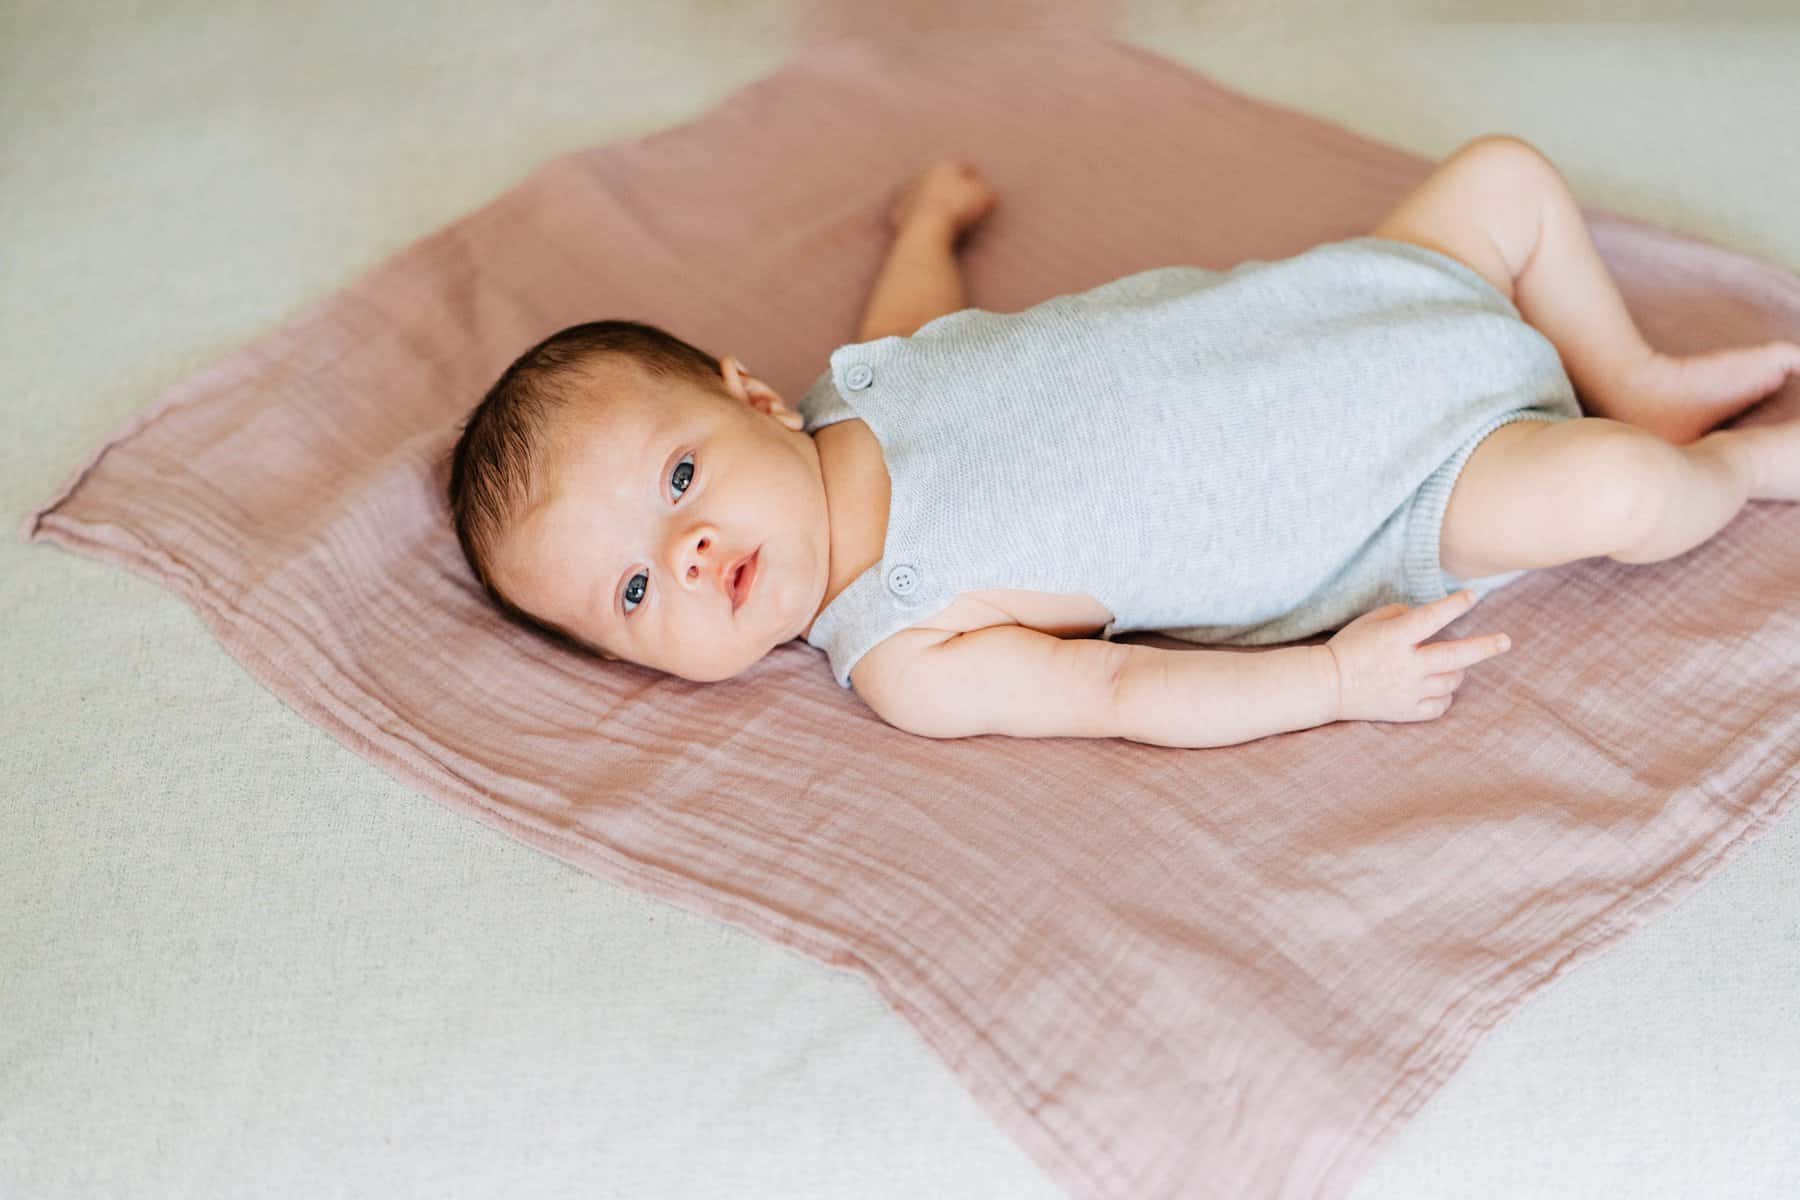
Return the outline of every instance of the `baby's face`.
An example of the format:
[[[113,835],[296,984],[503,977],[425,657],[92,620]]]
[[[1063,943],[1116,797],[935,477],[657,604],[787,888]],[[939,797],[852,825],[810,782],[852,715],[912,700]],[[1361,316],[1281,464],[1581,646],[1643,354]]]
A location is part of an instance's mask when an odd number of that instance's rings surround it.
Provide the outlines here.
[[[609,398],[602,415],[576,425],[547,468],[545,494],[497,546],[493,570],[502,591],[520,607],[578,636],[610,658],[624,659],[698,682],[718,681],[743,672],[773,648],[808,631],[825,597],[830,561],[829,520],[818,453],[800,418],[771,390],[729,357],[721,362],[722,396],[690,381],[659,380],[625,363],[592,385]],[[749,590],[734,609],[730,567],[755,551]]]

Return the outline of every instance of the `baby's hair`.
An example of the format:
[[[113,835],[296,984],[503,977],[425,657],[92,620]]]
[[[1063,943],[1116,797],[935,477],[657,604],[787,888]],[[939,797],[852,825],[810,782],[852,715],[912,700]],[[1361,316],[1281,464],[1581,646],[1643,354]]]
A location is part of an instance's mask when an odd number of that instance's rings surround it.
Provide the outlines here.
[[[495,546],[539,492],[545,463],[576,409],[600,410],[606,402],[594,400],[595,368],[609,361],[634,364],[653,378],[693,380],[709,387],[721,387],[718,359],[653,325],[616,318],[571,326],[549,336],[517,357],[471,412],[450,455],[449,505],[461,551],[487,594],[506,616],[566,645],[595,653],[599,648],[514,604],[496,585],[491,570]]]

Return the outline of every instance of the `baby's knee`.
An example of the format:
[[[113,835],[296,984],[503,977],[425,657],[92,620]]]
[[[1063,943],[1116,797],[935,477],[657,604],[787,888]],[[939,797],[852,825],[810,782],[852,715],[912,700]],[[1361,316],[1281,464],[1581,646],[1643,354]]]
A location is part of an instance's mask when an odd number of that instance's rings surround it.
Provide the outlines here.
[[[1674,475],[1685,466],[1679,449],[1658,436],[1625,424],[1617,435],[1599,438],[1591,450],[1589,500],[1596,509],[1595,520],[1605,527],[1606,554],[1618,561],[1633,562],[1632,551],[1654,535],[1661,524],[1668,501],[1677,491]]]
[[[1510,180],[1525,182],[1541,182],[1552,177],[1560,178],[1560,174],[1549,158],[1533,144],[1512,134],[1494,133],[1479,136],[1465,143],[1454,152],[1453,158],[1472,164]]]
[[[1634,426],[1607,418],[1585,418],[1547,425],[1521,447],[1532,459],[1523,476],[1540,485],[1554,510],[1550,522],[1567,549],[1583,556],[1608,555],[1638,543],[1656,523],[1667,491],[1668,455],[1676,452],[1673,446]]]

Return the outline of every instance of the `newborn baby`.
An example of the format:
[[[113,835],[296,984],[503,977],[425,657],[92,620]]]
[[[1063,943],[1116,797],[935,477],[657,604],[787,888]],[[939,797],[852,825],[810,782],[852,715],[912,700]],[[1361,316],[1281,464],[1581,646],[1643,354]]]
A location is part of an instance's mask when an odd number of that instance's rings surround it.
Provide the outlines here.
[[[716,358],[651,325],[612,319],[567,328],[520,355],[471,414],[453,453],[449,498],[459,541],[475,575],[504,613],[567,644],[702,682],[732,678],[795,637],[827,650],[835,677],[891,724],[922,736],[1110,736],[1168,746],[1217,746],[1342,720],[1422,721],[1443,715],[1467,668],[1508,648],[1503,634],[1426,642],[1488,591],[1527,571],[1596,555],[1641,564],[1676,557],[1714,535],[1751,499],[1800,500],[1800,422],[1714,430],[1800,371],[1800,345],[1785,341],[1679,359],[1652,351],[1633,324],[1558,170],[1524,141],[1491,135],[1461,147],[1366,236],[1223,272],[1180,266],[1154,269],[1008,315],[965,307],[956,255],[959,240],[995,207],[995,191],[965,162],[936,162],[901,191],[887,215],[896,237],[859,334],[794,407],[733,357]],[[1336,629],[1328,642],[1247,652],[1170,650],[1110,640],[1142,628],[1216,645],[1270,645]]]

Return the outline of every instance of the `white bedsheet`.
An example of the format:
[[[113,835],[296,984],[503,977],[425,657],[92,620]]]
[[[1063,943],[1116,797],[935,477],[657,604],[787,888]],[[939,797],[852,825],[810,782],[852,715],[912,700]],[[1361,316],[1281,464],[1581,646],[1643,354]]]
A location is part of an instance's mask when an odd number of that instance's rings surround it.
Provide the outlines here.
[[[255,685],[175,597],[112,566],[7,538],[0,553],[0,1196],[1053,1197],[1057,1192],[863,982],[719,923],[591,879],[395,784]],[[0,8],[0,210],[8,233],[0,277],[0,354],[9,367],[0,485],[10,529],[104,436],[173,383],[276,324],[402,245],[489,199],[549,155],[682,121],[783,60],[786,5],[776,2],[437,6],[326,4],[256,11],[244,5],[15,3]],[[1380,1159],[1356,1200],[1448,1197],[1786,1198],[1800,1179],[1800,829],[1790,817],[1679,907],[1542,993],[1493,1033]],[[1122,34],[1252,92],[1431,156],[1489,130],[1521,133],[1556,158],[1584,201],[1695,233],[1800,270],[1800,22],[1762,27],[1432,23],[1429,4],[1362,5],[1356,26],[1248,25],[1233,5],[1130,3]]]

